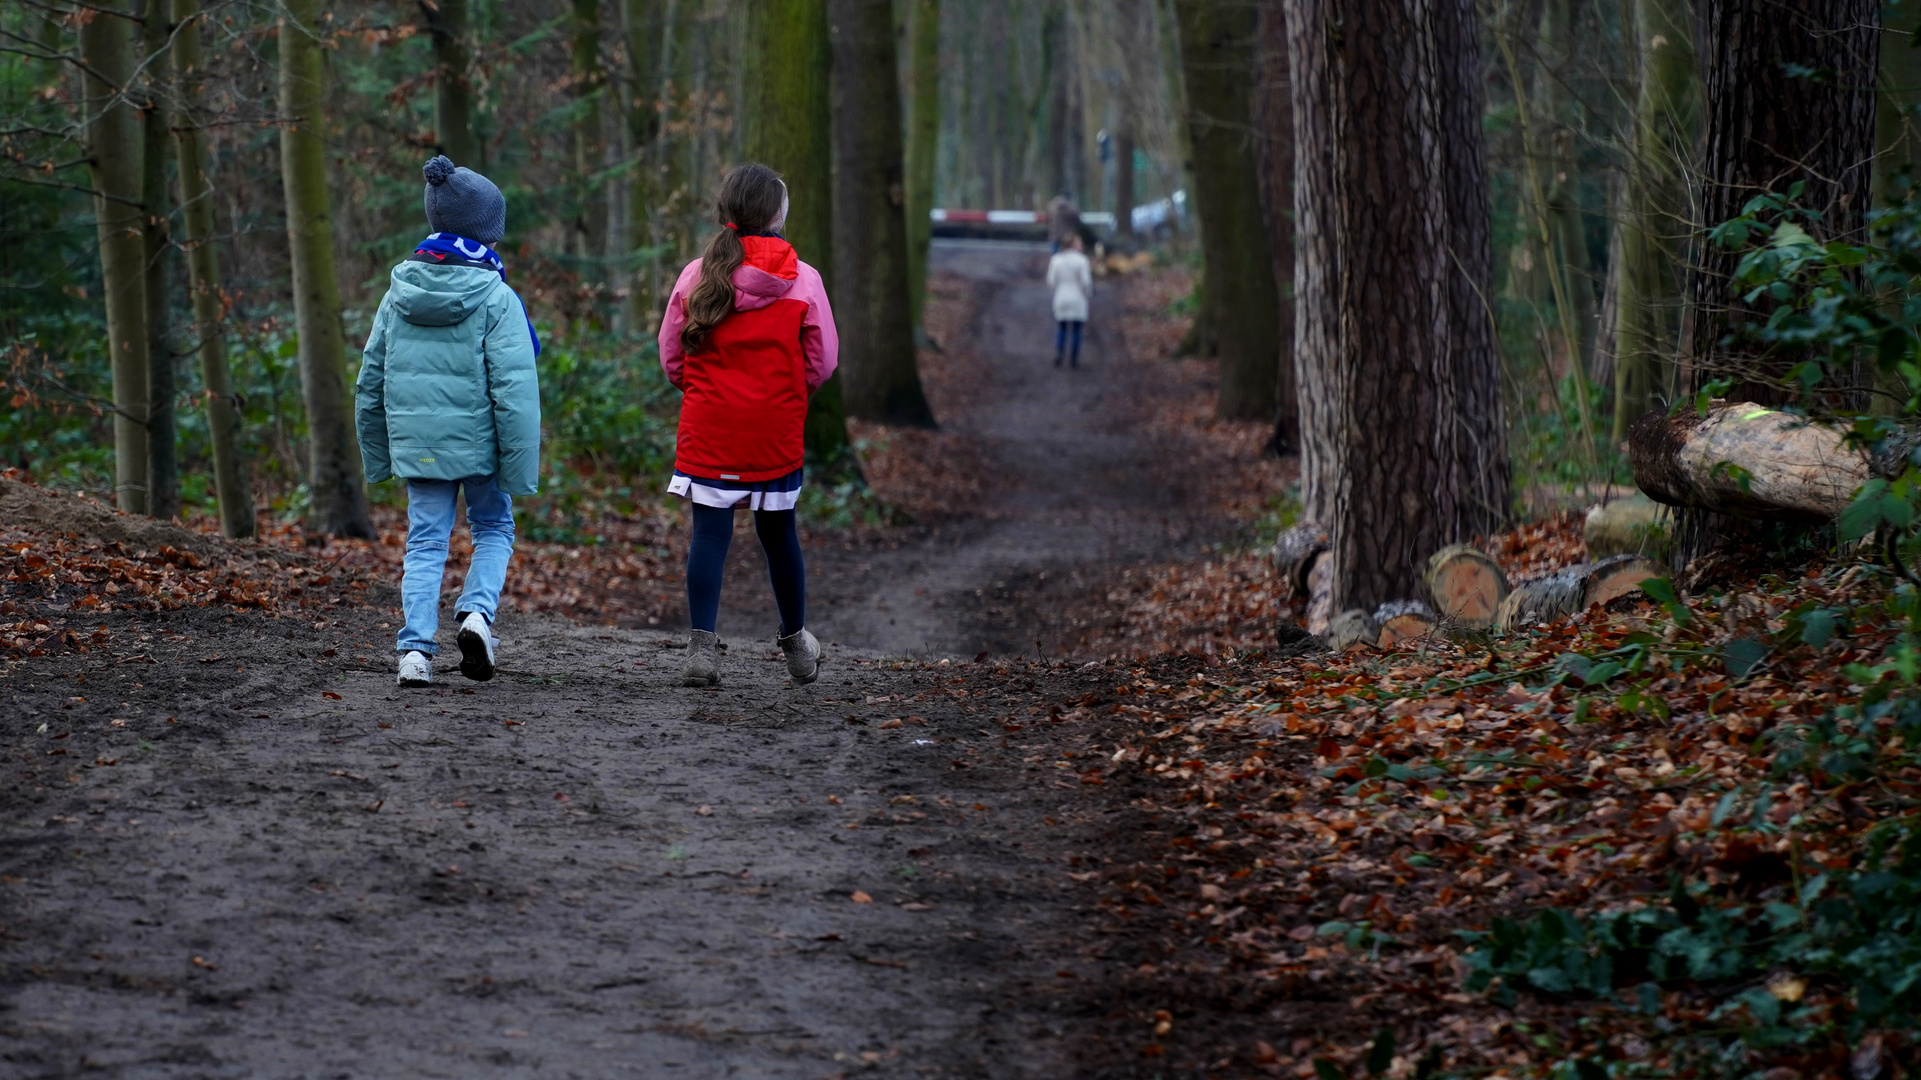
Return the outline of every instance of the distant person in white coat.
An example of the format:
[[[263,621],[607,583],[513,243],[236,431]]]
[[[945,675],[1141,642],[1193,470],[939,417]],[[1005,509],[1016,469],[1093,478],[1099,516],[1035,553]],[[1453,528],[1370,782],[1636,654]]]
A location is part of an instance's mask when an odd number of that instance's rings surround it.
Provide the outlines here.
[[[1077,369],[1084,325],[1087,319],[1092,288],[1091,263],[1081,249],[1081,238],[1076,234],[1063,239],[1062,248],[1051,257],[1046,274],[1046,283],[1053,291],[1052,308],[1057,323],[1055,367],[1061,367],[1064,358]]]

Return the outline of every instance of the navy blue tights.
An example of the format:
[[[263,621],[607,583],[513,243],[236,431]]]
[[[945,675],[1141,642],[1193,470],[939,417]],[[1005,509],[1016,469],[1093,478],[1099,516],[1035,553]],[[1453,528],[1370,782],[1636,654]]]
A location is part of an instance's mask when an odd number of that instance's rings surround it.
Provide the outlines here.
[[[716,628],[724,568],[734,529],[734,509],[693,504],[692,538],[686,572],[691,629],[714,632]],[[768,562],[769,574],[781,620],[781,636],[787,636],[805,627],[805,568],[796,526],[796,511],[754,511],[755,527]]]

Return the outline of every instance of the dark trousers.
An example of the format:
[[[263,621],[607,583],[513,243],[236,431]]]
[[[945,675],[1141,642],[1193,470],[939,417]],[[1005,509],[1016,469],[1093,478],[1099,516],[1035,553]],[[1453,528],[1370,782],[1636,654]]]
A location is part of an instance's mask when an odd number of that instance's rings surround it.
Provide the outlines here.
[[[687,562],[687,590],[691,629],[715,632],[724,570],[733,532],[734,510],[692,503],[693,531]],[[754,511],[755,528],[767,559],[769,574],[781,620],[781,636],[789,636],[805,626],[805,568],[796,525],[796,510],[772,511]]]

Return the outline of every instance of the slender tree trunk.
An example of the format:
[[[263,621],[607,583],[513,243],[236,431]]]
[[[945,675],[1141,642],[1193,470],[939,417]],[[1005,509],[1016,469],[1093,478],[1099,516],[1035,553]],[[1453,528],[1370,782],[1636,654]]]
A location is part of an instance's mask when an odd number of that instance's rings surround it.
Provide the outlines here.
[[[473,127],[473,92],[471,76],[472,57],[469,36],[468,0],[420,0],[420,6],[431,38],[435,62],[435,130],[438,151],[459,165],[478,170],[483,165],[480,144]]]
[[[1637,0],[1635,22],[1641,69],[1623,207],[1617,232],[1619,247],[1614,333],[1614,404],[1612,439],[1619,443],[1643,413],[1660,406],[1673,389],[1673,375],[1679,350],[1683,301],[1682,269],[1686,264],[1691,226],[1686,183],[1698,126],[1698,94],[1690,0]]]
[[[1447,263],[1442,269],[1447,296],[1452,405],[1447,417],[1453,428],[1448,436],[1454,447],[1453,518],[1444,520],[1454,542],[1492,533],[1510,522],[1512,505],[1511,473],[1501,392],[1501,370],[1490,303],[1493,263],[1484,135],[1484,84],[1473,0],[1429,0],[1428,13],[1438,67],[1436,77],[1445,200]]]
[[[1278,366],[1274,433],[1269,446],[1277,454],[1293,453],[1299,446],[1299,399],[1293,356],[1295,327],[1293,290],[1295,251],[1295,227],[1292,201],[1294,182],[1294,134],[1288,61],[1287,8],[1281,3],[1269,3],[1261,7],[1257,46],[1256,79],[1251,108],[1263,215],[1266,225],[1279,302],[1278,338],[1280,357]]]
[[[80,54],[86,67],[84,107],[96,116],[86,135],[101,260],[111,357],[114,409],[116,504],[123,512],[149,513],[149,455],[147,425],[150,402],[141,155],[143,147],[139,113],[122,97],[136,76],[135,21],[127,14],[98,11],[80,27]]]
[[[833,249],[835,312],[841,336],[845,407],[849,415],[894,424],[929,427],[935,423],[918,378],[909,289],[899,82],[889,0],[827,0],[832,43]]]
[[[1135,204],[1136,179],[1134,159],[1136,147],[1134,132],[1129,122],[1124,121],[1114,135],[1115,171],[1114,212],[1116,233],[1129,237],[1133,234],[1132,214]]]
[[[743,53],[742,96],[739,112],[743,157],[765,163],[783,175],[791,196],[785,236],[830,285],[835,281],[832,254],[832,169],[829,74],[832,59],[825,0],[749,0],[745,16],[751,31]],[[850,467],[852,458],[846,428],[840,377],[838,373],[811,400],[805,433],[810,461],[829,470]]]
[[[1299,225],[1297,363],[1302,373],[1304,469],[1309,512],[1329,530],[1334,611],[1419,595],[1421,569],[1431,553],[1506,515],[1507,473],[1491,333],[1484,302],[1490,263],[1475,40],[1469,0],[1291,0],[1290,59],[1296,106],[1296,206]]]
[[[906,221],[908,253],[908,283],[912,321],[917,341],[924,338],[923,322],[931,231],[930,213],[934,200],[936,159],[940,133],[941,17],[940,0],[907,0],[908,83],[909,89],[906,141]],[[1051,114],[1050,131],[1058,124],[1058,114]],[[1056,84],[1051,74],[1046,84],[1050,88]]]
[[[1875,129],[1875,85],[1880,37],[1880,6],[1877,0],[1807,0],[1788,6],[1773,0],[1698,0],[1696,8],[1703,81],[1702,222],[1710,228],[1735,216],[1757,193],[1783,193],[1797,180],[1807,185],[1800,202],[1822,215],[1809,228],[1821,240],[1858,236],[1869,204]],[[1692,300],[1686,385],[1691,393],[1719,376],[1736,380],[1729,398],[1772,405],[1788,403],[1795,395],[1782,381],[1794,357],[1764,357],[1720,344],[1733,322],[1766,319],[1767,310],[1750,308],[1728,293],[1736,254],[1705,244],[1691,283]],[[1809,77],[1801,71],[1832,72],[1832,77]]]
[[[1075,76],[1061,54],[1066,46],[1065,15],[1060,5],[1050,4],[1042,11],[1041,40],[1044,63],[1050,73],[1050,198],[1072,189],[1073,156],[1079,151],[1071,139],[1070,113],[1072,100],[1070,81]]]
[[[599,56],[599,0],[572,0],[572,91],[578,103],[574,123],[574,176],[576,207],[575,227],[578,250],[584,266],[583,276],[595,283],[605,278],[598,263],[608,249],[608,214],[601,182],[606,163],[602,103],[606,80]]]
[[[183,229],[215,480],[223,535],[232,538],[251,537],[255,531],[255,515],[247,467],[238,447],[240,416],[231,382],[224,333],[226,311],[217,246],[214,239],[213,188],[208,176],[207,152],[202,131],[200,80],[204,74],[199,31],[201,0],[174,0],[174,17],[180,25],[173,49],[173,63],[183,107],[176,133]]]
[[[169,0],[144,0],[142,8],[142,52],[145,57],[142,118],[142,172],[144,291],[148,337],[149,405],[147,430],[149,462],[149,511],[155,518],[172,519],[179,515],[179,493],[175,407],[177,391],[171,312],[173,247],[170,231],[171,193],[168,181],[171,89],[166,84],[172,68],[166,55],[171,35]]]
[[[310,528],[327,535],[367,538],[374,536],[365,492],[363,467],[353,427],[345,377],[345,346],[335,265],[324,119],[323,65],[318,35],[320,0],[284,0],[279,26],[282,181],[285,193],[301,381],[308,421],[309,479],[312,501]]]
[[[1293,365],[1298,389],[1300,470],[1304,519],[1326,526],[1334,513],[1334,478],[1339,465],[1340,448],[1334,360],[1341,343],[1337,283],[1343,279],[1342,253],[1334,227],[1338,177],[1334,149],[1331,60],[1325,39],[1329,0],[1284,0],[1287,26],[1289,75],[1293,125],[1293,204],[1295,232]]]
[[[673,0],[620,0],[628,66],[626,114],[634,158],[628,194],[628,250],[636,253],[656,246],[655,215],[660,190],[662,113],[667,104],[662,68],[662,34]],[[643,265],[637,262],[629,279],[631,326],[642,332],[656,315],[657,295],[653,287],[657,257],[648,257]]]
[[[1262,221],[1259,187],[1249,135],[1257,7],[1234,0],[1175,0],[1193,158],[1193,186],[1201,221],[1205,295],[1218,330],[1220,365],[1218,415],[1227,419],[1271,421],[1275,415],[1279,366],[1279,298],[1266,231],[1248,225]]]

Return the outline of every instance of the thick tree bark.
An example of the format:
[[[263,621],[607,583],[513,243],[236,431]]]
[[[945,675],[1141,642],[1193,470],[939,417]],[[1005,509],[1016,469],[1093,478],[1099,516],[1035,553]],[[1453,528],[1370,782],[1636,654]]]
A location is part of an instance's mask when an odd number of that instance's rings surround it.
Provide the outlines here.
[[[1301,241],[1297,276],[1297,362],[1302,373],[1304,467],[1309,514],[1330,530],[1334,609],[1366,608],[1415,595],[1427,554],[1503,520],[1508,504],[1508,474],[1491,329],[1485,304],[1490,264],[1475,41],[1469,0],[1293,0],[1291,74],[1296,94],[1296,205]]]
[[[171,43],[170,0],[142,0],[142,44],[144,83],[142,90],[142,172],[144,292],[148,338],[149,399],[147,431],[149,462],[149,513],[156,518],[171,519],[179,514],[179,487],[175,409],[177,390],[171,309],[173,252],[170,224],[172,201],[168,178],[171,108],[170,59],[164,55]]]
[[[898,72],[889,0],[827,0],[832,49],[833,247],[835,317],[840,330],[844,401],[848,415],[893,424],[931,428],[935,422],[919,381],[909,295],[902,136]]]
[[[1674,506],[1756,519],[1821,523],[1835,519],[1871,474],[1868,456],[1846,445],[1843,431],[1752,403],[1716,401],[1702,417],[1690,408],[1671,416],[1660,411],[1647,413],[1633,428],[1628,447],[1636,485],[1654,500]]]
[[[1880,35],[1880,4],[1875,0],[1699,0],[1696,7],[1704,108],[1700,167],[1702,223],[1710,228],[1738,215],[1749,200],[1760,193],[1784,193],[1796,181],[1806,184],[1801,203],[1822,215],[1808,226],[1820,240],[1858,236],[1869,202],[1875,129],[1875,83]],[[1738,254],[1706,244],[1692,279],[1691,328],[1685,385],[1691,394],[1719,376],[1736,380],[1729,399],[1783,405],[1795,396],[1781,381],[1794,357],[1767,357],[1721,344],[1732,322],[1765,319],[1768,311],[1748,308],[1729,293],[1728,283]]]
[[[1295,223],[1293,218],[1294,154],[1293,116],[1288,66],[1287,8],[1282,2],[1261,5],[1252,114],[1255,135],[1261,199],[1278,295],[1278,338],[1280,357],[1277,376],[1275,427],[1270,448],[1281,454],[1295,452],[1299,446],[1299,396],[1293,360],[1294,322]]]
[[[607,79],[599,57],[600,20],[599,0],[573,0],[571,25],[572,39],[570,51],[572,90],[577,103],[573,128],[574,140],[575,238],[583,269],[583,277],[598,283],[605,277],[599,262],[608,251],[608,212],[602,178],[606,166],[602,103]]]
[[[336,277],[324,121],[323,66],[318,32],[320,0],[285,0],[279,25],[281,142],[281,167],[286,203],[301,382],[308,420],[309,480],[312,501],[310,528],[328,535],[369,538],[374,535],[369,516],[362,463],[352,423],[345,376],[345,348],[338,283]]]
[[[1624,203],[1617,232],[1619,258],[1612,275],[1615,282],[1613,440],[1625,439],[1633,422],[1672,392],[1683,305],[1682,269],[1686,264],[1690,215],[1686,178],[1698,124],[1698,90],[1689,0],[1637,0],[1635,25],[1641,69]]]
[[[200,34],[201,0],[174,0],[174,14],[179,27],[173,49],[173,61],[183,106],[176,137],[184,237],[216,489],[223,535],[232,538],[251,537],[255,531],[255,516],[247,466],[238,447],[240,416],[230,377],[224,333],[226,310],[217,246],[214,241],[213,188],[208,176],[207,152],[201,126],[199,81],[203,74]]]
[[[749,0],[745,15],[754,32],[749,35],[742,59],[741,146],[744,158],[763,162],[783,175],[790,193],[790,210],[784,234],[804,260],[815,266],[830,285],[835,281],[832,253],[832,159],[830,139],[821,137],[831,130],[829,76],[832,59],[825,0]],[[832,469],[852,466],[838,372],[810,401],[806,430],[808,458],[815,465]]]
[[[1227,419],[1271,421],[1275,413],[1280,358],[1278,293],[1266,232],[1249,226],[1262,220],[1258,177],[1249,131],[1257,8],[1240,0],[1175,0],[1191,147],[1194,195],[1200,217],[1206,302],[1217,329],[1220,364],[1218,415]]]
[[[435,62],[435,134],[438,151],[460,166],[482,171],[485,163],[480,143],[473,126],[472,54],[469,39],[468,0],[420,0],[420,6],[431,38]]]
[[[907,0],[907,83],[910,89],[908,105],[905,160],[909,292],[912,321],[918,341],[923,335],[931,228],[930,212],[933,208],[941,110],[940,0]],[[1050,113],[1050,132],[1059,124],[1058,113]]]
[[[1921,104],[1921,47],[1916,47],[1918,27],[1915,12],[1909,10],[1895,23],[1884,28],[1879,56],[1879,66],[1874,200],[1878,206],[1902,193],[1901,181],[1904,173],[1909,181],[1920,178],[1914,174],[1921,165],[1921,119],[1916,110]]]
[[[85,108],[95,117],[86,136],[104,287],[113,384],[116,506],[125,512],[145,514],[149,511],[148,412],[150,405],[147,316],[145,295],[140,116],[123,96],[136,76],[135,23],[129,15],[98,11],[80,27],[80,54],[85,67]]]

